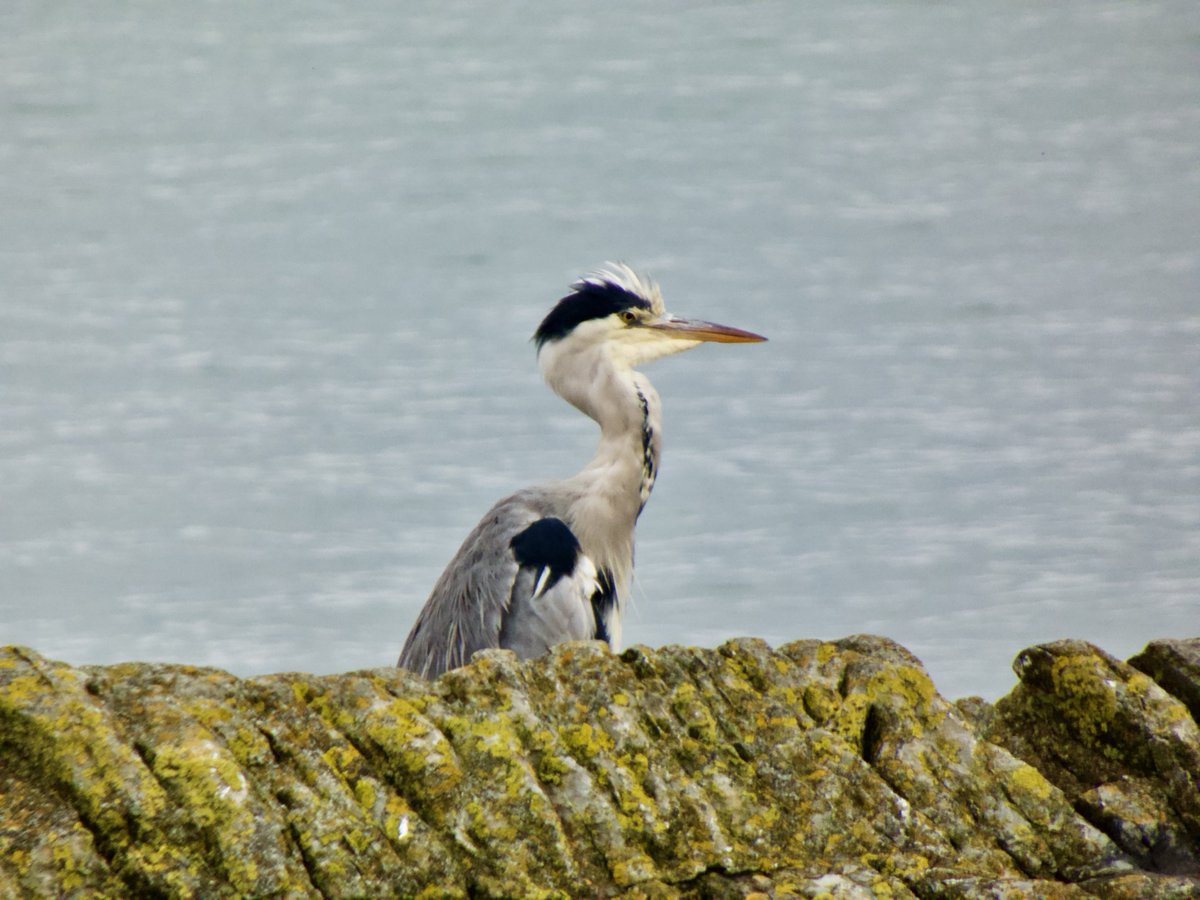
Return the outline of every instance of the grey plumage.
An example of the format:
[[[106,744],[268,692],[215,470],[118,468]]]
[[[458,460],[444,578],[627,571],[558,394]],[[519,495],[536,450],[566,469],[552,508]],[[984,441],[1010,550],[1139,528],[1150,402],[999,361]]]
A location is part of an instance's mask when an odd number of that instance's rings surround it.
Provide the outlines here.
[[[405,643],[397,665],[431,678],[467,662],[475,651],[504,646],[529,659],[566,640],[600,638],[618,650],[621,634],[621,616],[632,570],[634,526],[656,478],[661,447],[661,407],[657,393],[636,366],[708,341],[745,342],[765,340],[750,332],[668,315],[657,285],[623,265],[614,264],[579,281],[545,318],[535,334],[539,364],[550,388],[600,424],[600,441],[592,461],[574,477],[525,489],[498,502],[471,532],[434,587]]]

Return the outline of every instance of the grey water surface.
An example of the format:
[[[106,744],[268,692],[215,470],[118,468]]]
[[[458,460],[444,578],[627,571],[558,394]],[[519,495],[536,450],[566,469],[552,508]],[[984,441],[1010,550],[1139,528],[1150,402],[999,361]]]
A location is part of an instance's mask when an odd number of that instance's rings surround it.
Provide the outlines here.
[[[920,656],[945,694],[998,696],[1012,684],[1011,656],[1031,643],[1073,635],[1127,656],[1152,637],[1200,635],[1200,7],[1192,0],[931,3],[912,0],[660,4],[438,3],[13,2],[0,11],[0,639],[77,663],[159,659],[225,667],[240,674],[292,669],[326,672],[391,664],[429,588],[464,536],[494,500],[525,483],[572,474],[592,453],[595,427],[540,384],[529,334],[574,276],[613,257],[650,270],[674,310],[766,333],[767,345],[703,347],[648,369],[666,404],[666,447],[659,483],[639,527],[636,594],[625,628],[626,643],[714,645],[738,634],[782,641],[873,631],[902,642]]]

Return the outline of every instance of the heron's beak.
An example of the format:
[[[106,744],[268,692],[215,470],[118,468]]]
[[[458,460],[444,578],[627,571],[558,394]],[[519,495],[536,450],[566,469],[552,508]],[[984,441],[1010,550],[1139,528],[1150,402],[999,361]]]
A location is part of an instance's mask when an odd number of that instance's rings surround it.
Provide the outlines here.
[[[765,337],[749,331],[705,321],[680,318],[668,315],[645,323],[644,327],[662,332],[667,336],[685,340],[729,343],[758,342],[767,341]]]

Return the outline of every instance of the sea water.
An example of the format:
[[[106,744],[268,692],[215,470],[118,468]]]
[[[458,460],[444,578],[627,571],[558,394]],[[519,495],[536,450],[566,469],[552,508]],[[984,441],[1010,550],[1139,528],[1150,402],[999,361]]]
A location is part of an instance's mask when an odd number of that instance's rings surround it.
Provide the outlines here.
[[[225,667],[240,674],[292,669],[326,672],[391,664],[439,571],[492,501],[526,484],[574,473],[592,454],[596,428],[541,385],[529,334],[577,274],[615,257],[650,271],[674,311],[763,332],[767,345],[705,346],[647,369],[666,406],[660,481],[639,525],[636,585],[624,631],[627,643],[711,645],[744,634],[775,643],[872,631],[917,652],[945,694],[998,696],[1011,686],[1010,658],[1028,644],[1072,635],[1128,656],[1150,638],[1200,634],[1200,10],[1192,0],[1025,2],[813,2],[570,5],[453,0],[404,4],[10,3],[0,15],[0,639],[77,663],[160,659]]]

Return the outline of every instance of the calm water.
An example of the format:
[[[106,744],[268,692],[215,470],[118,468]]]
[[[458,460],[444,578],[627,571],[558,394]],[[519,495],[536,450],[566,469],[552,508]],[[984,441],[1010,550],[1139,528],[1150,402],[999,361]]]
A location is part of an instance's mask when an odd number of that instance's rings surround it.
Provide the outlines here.
[[[475,0],[407,4],[47,3],[14,1],[0,15],[0,637],[79,664],[137,658],[217,665],[245,674],[292,668],[323,672],[390,664],[439,570],[491,501],[522,484],[573,473],[592,453],[594,427],[541,386],[528,336],[574,275],[612,257],[650,269],[675,310],[767,333],[769,345],[702,348],[649,370],[666,404],[666,451],[660,481],[639,529],[637,597],[625,631],[628,642],[713,644],[746,633],[773,641],[876,631],[920,654],[946,694],[1006,692],[1012,655],[1030,643],[1077,635],[1126,656],[1152,637],[1200,635],[1200,9],[1193,0],[923,3],[608,4],[594,14],[548,2],[500,7]]]

